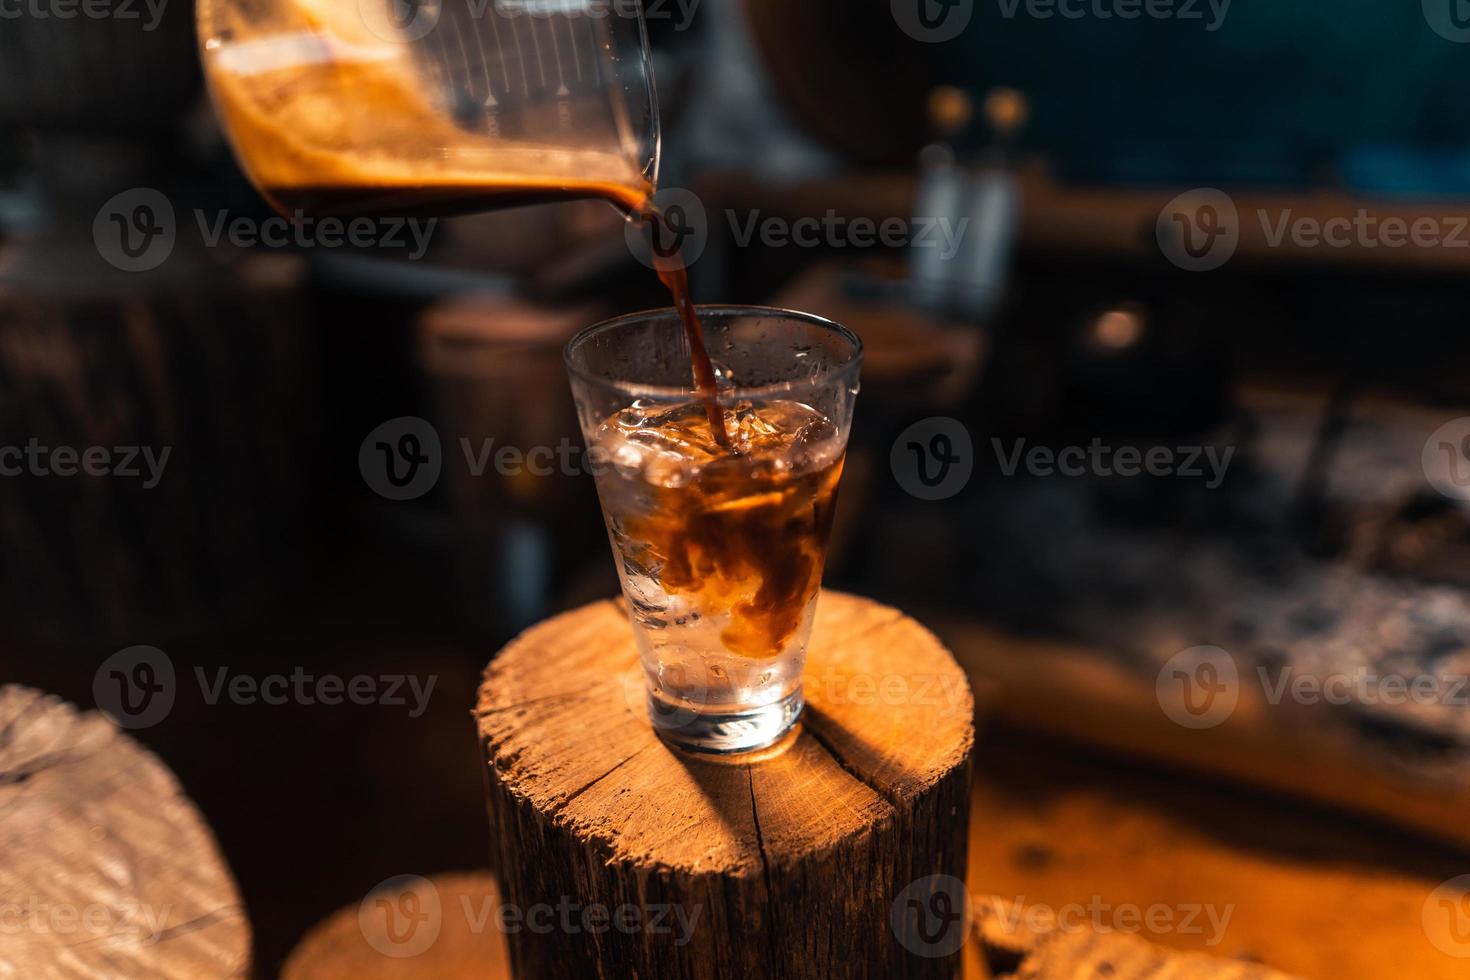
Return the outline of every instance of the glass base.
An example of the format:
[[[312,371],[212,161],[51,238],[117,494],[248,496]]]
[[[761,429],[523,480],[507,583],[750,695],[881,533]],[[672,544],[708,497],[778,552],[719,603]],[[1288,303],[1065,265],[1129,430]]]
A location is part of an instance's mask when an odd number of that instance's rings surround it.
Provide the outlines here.
[[[650,719],[657,734],[665,741],[687,751],[716,754],[740,753],[766,748],[780,740],[795,725],[804,708],[803,690],[799,687],[780,701],[757,708],[737,713],[693,713],[686,709],[671,711],[668,706],[650,698],[648,703]]]

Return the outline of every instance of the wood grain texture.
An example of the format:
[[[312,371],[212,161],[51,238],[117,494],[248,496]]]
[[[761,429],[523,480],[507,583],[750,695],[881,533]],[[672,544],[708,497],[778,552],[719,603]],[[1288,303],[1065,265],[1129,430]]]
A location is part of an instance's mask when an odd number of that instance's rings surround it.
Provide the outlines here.
[[[175,980],[247,976],[250,964],[250,930],[236,886],[208,827],[169,769],[98,712],[83,713],[56,698],[16,685],[0,688],[0,907],[6,914],[0,918],[0,977],[30,980],[141,977]]]
[[[424,921],[419,927],[433,930],[432,938],[420,950],[407,930],[396,934],[404,943],[398,950],[375,921],[363,926],[364,907],[358,903],[339,910],[303,937],[283,967],[282,980],[507,980],[511,977],[505,941],[496,923],[501,898],[492,876],[484,872],[438,875],[409,887],[421,894],[432,890],[432,922]]]
[[[726,760],[696,758],[669,748],[655,736],[643,713],[642,679],[625,613],[610,601],[588,606],[536,626],[508,646],[487,670],[477,709],[499,876],[512,906],[632,907],[619,927],[596,932],[576,925],[539,936],[527,930],[509,936],[512,959],[520,980],[557,977],[724,978],[955,976],[960,955],[932,958],[909,954],[889,926],[890,907],[909,883],[932,874],[964,875],[974,703],[963,674],[933,635],[895,610],[838,593],[823,592],[804,676],[808,708],[801,729],[777,751]]]
[[[1028,909],[1051,909],[1075,918],[1079,907],[1104,906],[1084,912],[1081,921],[1130,930],[1156,946],[1263,964],[1301,977],[1373,980],[1465,980],[1467,959],[1448,956],[1426,934],[1426,904],[1446,877],[1470,869],[1463,856],[1418,835],[1347,817],[1339,810],[1302,805],[1231,783],[1153,765],[997,724],[976,751],[969,859],[971,889]]]
[[[1257,964],[1162,949],[1132,934],[1083,928],[1031,927],[1030,923],[1046,920],[1001,899],[979,899],[975,905],[976,929],[992,980],[1048,980],[1052,978],[1107,978],[1111,980],[1293,980],[1288,975]]]

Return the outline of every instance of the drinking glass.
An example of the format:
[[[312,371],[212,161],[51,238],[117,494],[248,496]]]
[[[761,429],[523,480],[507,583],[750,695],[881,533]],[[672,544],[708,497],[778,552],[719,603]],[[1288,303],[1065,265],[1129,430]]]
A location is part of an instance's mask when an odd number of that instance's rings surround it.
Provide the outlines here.
[[[650,54],[640,5],[619,0],[198,0],[198,28],[206,76],[218,114],[252,182],[284,213],[355,214],[450,213],[575,197],[605,197],[629,212],[640,205],[657,182],[660,134]]]
[[[814,315],[758,307],[699,307],[705,339],[719,382],[717,397],[733,449],[715,444],[705,404],[690,383],[691,350],[675,309],[632,314],[588,328],[568,344],[566,362],[644,674],[649,717],[660,736],[687,749],[736,753],[770,745],[792,728],[803,709],[801,679],[859,382],[862,342],[846,328]]]

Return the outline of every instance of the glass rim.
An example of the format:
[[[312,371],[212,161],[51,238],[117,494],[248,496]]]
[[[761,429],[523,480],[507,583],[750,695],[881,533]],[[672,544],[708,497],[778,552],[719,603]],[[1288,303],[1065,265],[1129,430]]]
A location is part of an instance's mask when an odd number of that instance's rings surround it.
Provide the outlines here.
[[[853,345],[850,359],[812,378],[779,382],[765,385],[723,388],[717,392],[717,400],[732,398],[759,398],[830,383],[836,378],[855,373],[861,368],[865,348],[860,337],[846,326],[819,315],[778,307],[754,305],[729,305],[709,304],[694,307],[701,317],[762,316],[800,322],[825,329]],[[692,382],[688,387],[661,386],[606,378],[584,371],[574,360],[574,350],[593,337],[634,323],[656,320],[670,320],[679,325],[679,313],[675,307],[662,307],[621,315],[586,327],[573,336],[564,347],[563,358],[567,373],[576,380],[637,397],[650,397],[659,399],[690,398],[699,394]]]

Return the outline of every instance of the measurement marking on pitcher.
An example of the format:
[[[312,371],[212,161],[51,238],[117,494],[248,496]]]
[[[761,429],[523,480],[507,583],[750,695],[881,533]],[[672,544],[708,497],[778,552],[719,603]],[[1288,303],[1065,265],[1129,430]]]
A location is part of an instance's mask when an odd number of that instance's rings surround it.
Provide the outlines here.
[[[575,20],[578,18],[568,18],[568,31],[572,49],[573,62],[576,69],[579,86],[583,81],[583,75],[579,52],[575,35]]]
[[[495,43],[495,47],[505,86],[505,91],[509,93],[511,86],[511,81],[508,66],[508,60],[498,28],[497,20],[501,19],[497,16],[486,17],[490,22]],[[492,88],[489,98],[491,102],[497,105]]]
[[[534,17],[530,23],[530,29],[531,37],[538,63],[538,71],[541,93],[547,89],[547,82],[546,71],[542,49],[535,28],[535,22]]]
[[[463,32],[456,18],[450,18],[460,53],[460,63],[463,67],[462,91],[470,98],[474,97],[473,85],[470,79],[471,69],[467,47],[463,36]],[[459,90],[458,82],[455,87]]]
[[[524,54],[515,20],[510,20],[511,31],[515,45],[520,74],[522,79],[524,93],[530,95],[529,79],[526,70]],[[508,95],[510,94],[508,85]]]
[[[485,87],[485,97],[481,102],[481,106],[488,111],[492,111],[498,106],[498,102],[495,98],[491,76],[490,59],[487,55],[488,50],[483,33],[481,22],[484,18],[472,18],[472,19]],[[493,136],[495,134],[495,121],[491,119],[490,124]]]
[[[547,22],[553,44],[557,75],[559,84],[557,95],[563,99],[570,94],[566,82],[559,44],[555,29],[555,20]]]

